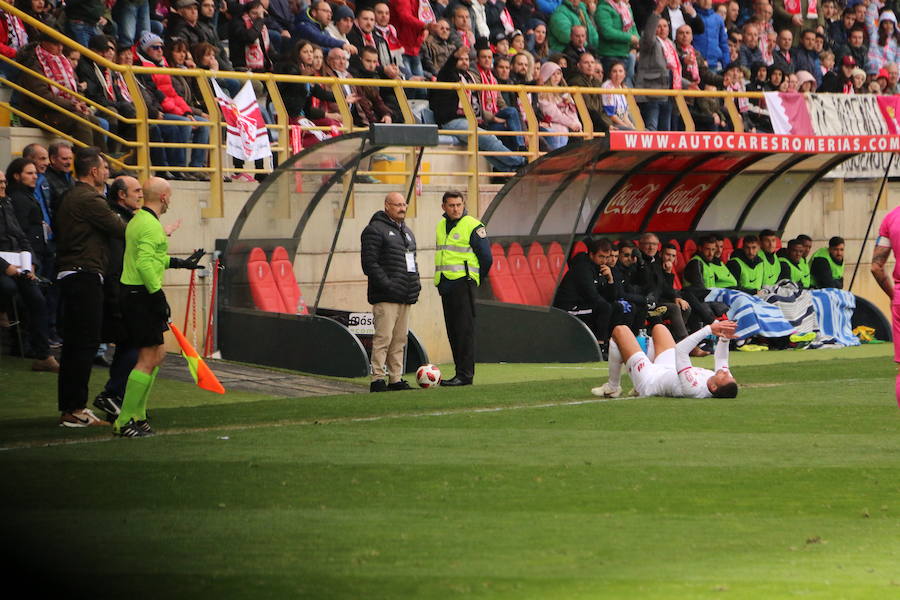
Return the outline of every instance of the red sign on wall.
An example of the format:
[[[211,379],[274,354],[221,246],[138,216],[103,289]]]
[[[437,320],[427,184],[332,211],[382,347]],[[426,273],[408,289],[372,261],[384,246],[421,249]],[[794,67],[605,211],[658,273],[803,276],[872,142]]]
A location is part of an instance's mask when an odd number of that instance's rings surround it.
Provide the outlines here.
[[[668,192],[659,205],[647,227],[648,231],[688,231],[699,211],[705,204],[710,195],[719,188],[723,180],[727,177],[726,173],[711,174],[707,173],[698,173],[685,176],[677,185]]]
[[[644,174],[640,173],[631,176],[615,193],[604,208],[593,229],[593,233],[618,232],[631,232],[638,231],[641,224],[658,197],[677,175],[672,173],[664,174]]]

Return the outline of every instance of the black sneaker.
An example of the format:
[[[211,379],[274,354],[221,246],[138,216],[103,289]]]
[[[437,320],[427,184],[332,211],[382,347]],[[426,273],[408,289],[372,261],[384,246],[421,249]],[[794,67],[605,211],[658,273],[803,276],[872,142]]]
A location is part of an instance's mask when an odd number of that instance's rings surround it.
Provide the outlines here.
[[[370,393],[379,392],[384,392],[388,391],[388,387],[387,383],[383,380],[379,379],[380,380],[375,380],[370,383]]]
[[[152,429],[148,420],[141,420],[136,422],[136,426],[147,436],[153,436],[157,433]]]
[[[387,391],[395,391],[412,390],[412,388],[407,381],[402,379],[398,381],[387,385]]]
[[[150,434],[145,433],[137,424],[133,418],[129,422],[118,430],[113,429],[113,435],[118,437],[129,438],[134,438],[149,437]]]
[[[93,402],[93,406],[99,410],[104,412],[113,417],[112,422],[121,412],[122,399],[114,395],[104,391],[96,396]]]

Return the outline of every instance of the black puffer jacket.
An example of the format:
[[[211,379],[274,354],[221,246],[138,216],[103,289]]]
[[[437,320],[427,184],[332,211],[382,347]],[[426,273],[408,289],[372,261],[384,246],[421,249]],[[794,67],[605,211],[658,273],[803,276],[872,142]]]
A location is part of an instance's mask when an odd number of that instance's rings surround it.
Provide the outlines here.
[[[361,260],[363,272],[368,276],[368,300],[370,304],[385,302],[408,304],[416,304],[421,288],[420,275],[417,264],[414,272],[408,272],[406,253],[411,252],[415,256],[416,244],[414,235],[405,224],[401,225],[391,220],[384,211],[377,211],[361,234]]]

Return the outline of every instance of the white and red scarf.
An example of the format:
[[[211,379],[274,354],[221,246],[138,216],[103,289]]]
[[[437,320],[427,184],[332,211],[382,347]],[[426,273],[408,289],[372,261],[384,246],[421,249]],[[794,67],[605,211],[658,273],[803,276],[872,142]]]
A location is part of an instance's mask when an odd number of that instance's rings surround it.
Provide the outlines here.
[[[7,25],[8,41],[7,45],[14,49],[18,50],[28,44],[28,35],[23,23],[18,16],[4,12],[5,19]]]
[[[252,71],[263,70],[265,67],[265,57],[268,53],[270,43],[267,28],[264,24],[260,33],[261,42],[259,38],[245,47],[245,57],[246,67]],[[248,30],[253,28],[253,23],[249,16],[245,13],[242,17],[245,26]]]
[[[664,39],[656,38],[662,45],[665,60],[669,70],[672,74],[672,89],[682,89],[682,70],[681,63],[674,45],[672,41],[668,39]]]
[[[735,99],[737,103],[738,112],[743,113],[748,111],[750,107],[750,102],[748,98],[744,97],[737,97]],[[733,82],[725,88],[727,91],[740,92],[746,92],[745,85],[741,82]]]
[[[690,45],[685,48],[683,48],[684,54],[693,57],[692,61],[686,62],[689,78],[692,82],[699,83],[700,79],[699,72],[699,68],[697,60],[697,53],[693,46]]]
[[[436,17],[429,1],[430,0],[419,0],[417,14],[418,20],[426,24],[426,25],[436,21]]]
[[[128,102],[133,102],[132,98],[131,93],[124,78],[121,74],[117,72],[113,72],[112,75],[115,85],[119,92],[121,96],[123,101]]]
[[[114,102],[116,99],[111,70],[107,69],[103,69],[95,63],[94,68],[96,74],[103,87],[104,94],[107,100]]]
[[[792,15],[797,15],[801,14],[802,6],[801,7],[802,0],[784,0],[784,6],[786,11]],[[807,8],[806,17],[808,19],[817,19],[818,16],[817,11],[817,0],[809,0]]]
[[[490,89],[481,91],[481,105],[483,110],[495,114],[499,111],[498,103],[499,92],[494,89]],[[481,79],[481,83],[488,85],[496,86],[499,84],[491,70],[484,71],[479,65],[478,70]]]
[[[47,78],[59,84],[68,90],[77,91],[78,84],[71,64],[67,58],[61,55],[54,55],[47,51],[39,44],[36,47],[36,55]],[[74,97],[63,89],[56,86],[50,86],[53,94],[59,98],[74,101]]]
[[[622,31],[626,32],[630,31],[633,25],[633,16],[629,5],[627,1],[618,2],[615,0],[607,0],[607,1],[621,17],[622,23]]]
[[[395,29],[393,25],[390,25],[383,27],[376,25],[376,29],[380,32],[388,44],[389,49],[392,51],[403,49],[403,45],[400,42]]]

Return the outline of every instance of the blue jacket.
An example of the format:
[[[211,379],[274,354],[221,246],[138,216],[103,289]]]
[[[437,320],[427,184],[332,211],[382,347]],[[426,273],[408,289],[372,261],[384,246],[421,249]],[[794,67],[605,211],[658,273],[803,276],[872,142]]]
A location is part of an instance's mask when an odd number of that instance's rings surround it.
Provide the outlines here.
[[[331,37],[320,24],[312,19],[309,14],[309,9],[299,12],[295,20],[295,26],[296,38],[307,40],[319,46],[329,49],[343,46],[347,42]],[[325,53],[327,56],[327,49]]]
[[[548,16],[549,17],[559,6],[562,2],[562,0],[536,0],[535,5],[538,11]]]
[[[728,38],[724,22],[721,17],[713,9],[704,9],[697,7],[697,12],[704,23],[705,29],[704,33],[693,35],[693,45],[706,59],[711,69],[719,70],[727,66],[729,55]]]

